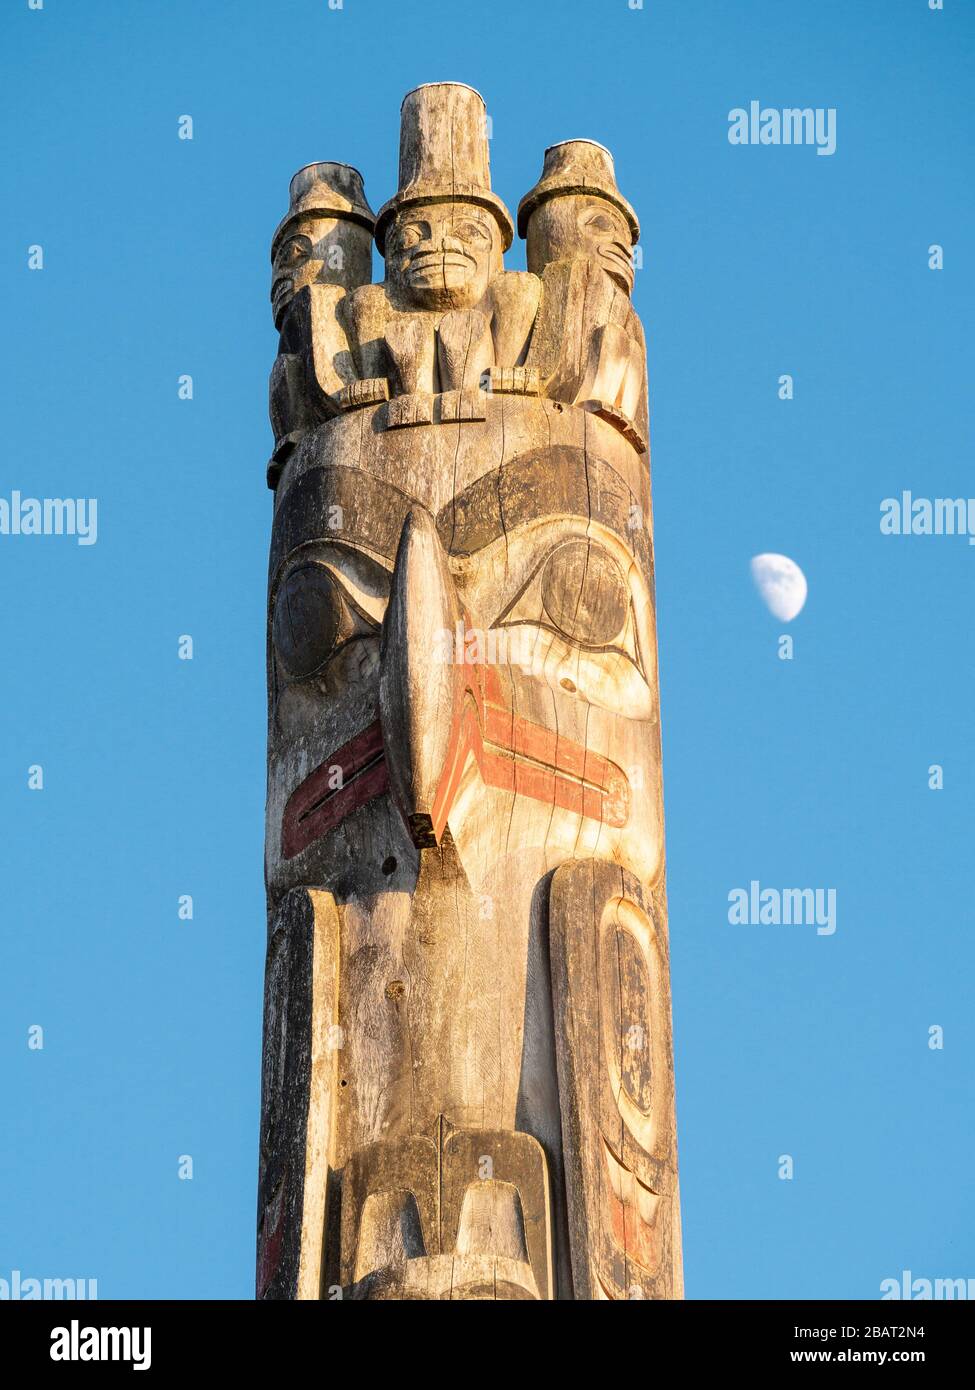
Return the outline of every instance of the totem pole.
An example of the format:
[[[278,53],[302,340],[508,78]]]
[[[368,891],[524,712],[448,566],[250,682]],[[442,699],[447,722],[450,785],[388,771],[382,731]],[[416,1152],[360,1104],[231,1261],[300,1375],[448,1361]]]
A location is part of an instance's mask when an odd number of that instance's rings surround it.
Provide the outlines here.
[[[469,86],[437,82],[410,92],[402,106],[398,192],[373,217],[355,169],[316,163],[294,176],[289,213],[274,236],[272,300],[281,344],[271,377],[273,522],[268,607],[267,947],[258,1229],[258,1297],[270,1299],[610,1299],[682,1296],[657,677],[645,342],[630,299],[638,224],[603,146],[577,139],[548,149],[540,181],[520,202],[517,230],[527,240],[528,272],[504,271],[515,226],[490,184],[485,105]],[[370,283],[371,238],[386,262],[383,283]]]

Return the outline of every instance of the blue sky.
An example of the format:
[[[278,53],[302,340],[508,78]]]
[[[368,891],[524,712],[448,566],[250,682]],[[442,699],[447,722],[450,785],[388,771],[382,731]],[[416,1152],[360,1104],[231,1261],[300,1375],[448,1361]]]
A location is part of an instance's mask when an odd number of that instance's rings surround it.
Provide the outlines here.
[[[973,550],[962,537],[881,536],[880,501],[907,489],[927,498],[972,495],[972,72],[975,14],[962,0],[851,4],[846,0],[647,0],[458,6],[446,0],[347,0],[338,12],[321,0],[43,0],[9,0],[0,19],[3,121],[0,380],[5,400],[0,495],[97,497],[98,541],[0,535],[2,930],[0,937],[0,1273],[97,1278],[100,1297],[246,1298],[252,1296],[263,956],[264,594],[268,533],[266,379],[277,347],[268,304],[268,247],[296,167],[320,158],[356,164],[374,208],[394,192],[400,98],[420,81],[462,80],[483,91],[493,118],[493,185],[512,209],[538,176],[546,144],[585,135],[613,149],[621,187],[642,217],[644,257],[634,296],[648,334],[678,1107],[687,1293],[690,1298],[877,1297],[884,1277],[974,1277],[973,1098]],[[838,930],[728,924],[728,893],[751,882],[836,889]],[[756,99],[766,107],[835,107],[838,149],[730,146],[727,113]],[[810,582],[791,663],[778,659],[779,624],[751,588],[749,558],[762,550],[791,555]],[[194,660],[177,660],[179,635],[193,635]],[[194,920],[177,919],[179,895],[193,894]],[[30,245],[43,245],[43,271],[27,270]],[[794,376],[795,400],[778,399],[781,374]],[[944,270],[927,268],[932,243],[944,245]],[[32,764],[43,765],[44,791],[27,789]],[[181,1154],[194,1157],[193,1181],[176,1176]],[[193,401],[177,399],[182,373],[193,375]],[[944,790],[927,787],[932,763],[944,766]],[[182,114],[193,116],[194,140],[176,138]],[[30,1026],[44,1027],[44,1050],[27,1048]],[[781,1154],[794,1157],[794,1180],[778,1179]]]

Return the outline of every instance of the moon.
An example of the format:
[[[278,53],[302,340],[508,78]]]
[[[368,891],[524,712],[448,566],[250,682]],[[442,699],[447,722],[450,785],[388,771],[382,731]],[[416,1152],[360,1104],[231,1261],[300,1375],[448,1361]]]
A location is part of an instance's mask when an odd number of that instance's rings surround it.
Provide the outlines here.
[[[773,553],[764,553],[753,557],[750,563],[752,577],[759,593],[771,613],[780,620],[789,622],[800,613],[806,600],[808,589],[806,578],[798,565],[787,556]]]

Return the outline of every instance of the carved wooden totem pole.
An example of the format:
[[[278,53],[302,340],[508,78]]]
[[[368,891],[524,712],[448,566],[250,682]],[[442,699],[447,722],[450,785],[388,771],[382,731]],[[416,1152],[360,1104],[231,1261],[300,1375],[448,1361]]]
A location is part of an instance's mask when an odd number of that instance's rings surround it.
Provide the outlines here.
[[[354,168],[315,163],[292,179],[290,209],[273,240],[272,303],[281,346],[271,377],[273,523],[268,602],[269,731],[266,863],[268,903],[257,1296],[272,1299],[612,1299],[682,1296],[660,758],[645,345],[630,299],[638,224],[603,146],[576,139],[549,148],[540,180],[518,207],[529,271],[504,271],[515,226],[490,184],[484,103],[470,87],[440,82],[412,91],[403,102],[398,190],[374,218]],[[371,284],[372,238],[385,260],[385,281]]]

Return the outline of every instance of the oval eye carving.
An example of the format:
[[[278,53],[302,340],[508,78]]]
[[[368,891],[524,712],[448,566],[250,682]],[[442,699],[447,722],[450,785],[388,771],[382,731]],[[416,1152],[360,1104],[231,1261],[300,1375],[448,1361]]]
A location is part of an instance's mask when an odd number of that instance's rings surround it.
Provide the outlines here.
[[[608,216],[604,214],[595,214],[587,219],[584,224],[586,230],[597,233],[612,233],[615,229],[612,219]]]
[[[453,230],[454,234],[464,241],[471,242],[488,242],[490,238],[485,229],[478,222],[466,221],[454,225]]]
[[[312,243],[307,237],[296,237],[291,239],[283,245],[279,254],[280,261],[285,265],[293,265],[308,258],[312,252]]]
[[[272,628],[273,642],[279,658],[289,676],[300,679],[311,675],[327,661],[335,646],[344,603],[337,586],[326,568],[319,564],[310,563],[292,570],[280,587],[275,604]]]
[[[428,234],[423,225],[416,223],[407,223],[397,229],[392,239],[395,249],[400,250],[410,249],[423,241]]]
[[[590,647],[606,645],[619,635],[628,615],[629,598],[625,580],[616,561],[599,545],[583,540],[569,542],[557,548],[544,565],[541,578],[541,596],[545,610],[555,627],[572,641]]]

